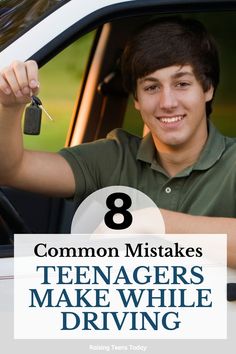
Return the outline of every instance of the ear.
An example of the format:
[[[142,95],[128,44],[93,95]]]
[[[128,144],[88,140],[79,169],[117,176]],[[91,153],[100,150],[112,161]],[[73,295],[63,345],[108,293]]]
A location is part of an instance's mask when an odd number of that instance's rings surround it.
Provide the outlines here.
[[[205,102],[207,102],[211,100],[212,100],[214,92],[214,89],[212,85],[211,85],[209,89],[205,92]]]
[[[140,111],[140,106],[139,102],[137,98],[134,98],[134,106],[136,110]]]

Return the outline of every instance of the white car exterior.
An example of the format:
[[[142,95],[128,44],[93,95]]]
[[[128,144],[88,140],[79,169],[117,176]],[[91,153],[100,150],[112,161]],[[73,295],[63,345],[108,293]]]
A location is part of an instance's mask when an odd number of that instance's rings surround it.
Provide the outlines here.
[[[25,61],[68,28],[72,26],[77,22],[85,18],[86,16],[91,15],[97,11],[109,6],[117,4],[130,2],[135,0],[93,0],[85,1],[71,0],[59,8],[41,21],[15,41],[0,53],[0,69],[5,67],[6,65],[14,60],[20,60]]]

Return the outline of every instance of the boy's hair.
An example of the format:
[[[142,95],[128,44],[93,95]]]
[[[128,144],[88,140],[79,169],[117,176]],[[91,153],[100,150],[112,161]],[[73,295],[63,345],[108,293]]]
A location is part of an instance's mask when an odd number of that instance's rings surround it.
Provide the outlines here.
[[[200,22],[194,19],[186,19],[179,17],[164,17],[166,18],[157,19],[144,25],[128,43],[124,51],[121,64],[124,83],[124,87],[128,92],[132,92],[136,99],[136,90],[137,80],[162,68],[174,65],[191,65],[194,73],[197,79],[205,92],[209,89],[212,84],[215,93],[219,80],[219,59],[218,52],[215,41]],[[206,103],[206,114],[208,118],[212,110],[211,106],[212,100]]]

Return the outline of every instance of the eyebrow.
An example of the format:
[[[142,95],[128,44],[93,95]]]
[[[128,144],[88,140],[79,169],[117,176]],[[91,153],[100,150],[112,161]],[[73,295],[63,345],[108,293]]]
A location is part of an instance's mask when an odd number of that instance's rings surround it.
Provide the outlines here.
[[[187,72],[181,72],[173,73],[175,74],[171,75],[171,78],[176,79],[180,78],[184,76],[187,76],[194,77],[194,74],[190,72],[186,71]],[[140,81],[141,83],[149,81],[150,82],[159,82],[159,79],[152,76],[146,76],[148,77],[141,78]]]
[[[194,74],[190,72],[186,71],[188,72],[178,72],[176,73],[171,77],[175,78],[179,78],[183,76],[189,76],[194,77]]]

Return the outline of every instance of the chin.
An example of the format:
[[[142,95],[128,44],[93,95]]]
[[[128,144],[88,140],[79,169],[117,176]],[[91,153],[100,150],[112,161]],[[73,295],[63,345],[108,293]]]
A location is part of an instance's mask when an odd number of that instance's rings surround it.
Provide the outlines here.
[[[172,147],[176,147],[181,146],[185,144],[187,140],[182,137],[172,136],[173,137],[163,138],[165,139],[160,139],[160,141],[164,144]]]

